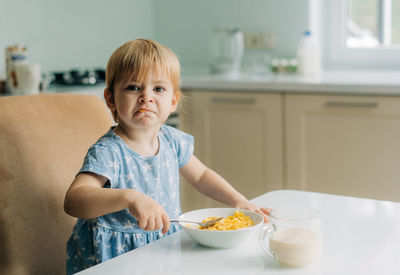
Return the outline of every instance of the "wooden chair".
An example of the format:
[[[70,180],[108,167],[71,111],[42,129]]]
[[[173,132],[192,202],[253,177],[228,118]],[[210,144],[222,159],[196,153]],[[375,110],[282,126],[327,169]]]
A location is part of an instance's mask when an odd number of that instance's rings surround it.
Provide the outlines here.
[[[33,95],[0,97],[0,274],[65,274],[66,248],[66,242],[71,233],[75,219],[67,215],[63,210],[63,204],[65,193],[83,162],[84,157],[89,147],[103,134],[107,131],[112,124],[112,118],[108,109],[102,100],[94,95],[74,94],[41,94]]]

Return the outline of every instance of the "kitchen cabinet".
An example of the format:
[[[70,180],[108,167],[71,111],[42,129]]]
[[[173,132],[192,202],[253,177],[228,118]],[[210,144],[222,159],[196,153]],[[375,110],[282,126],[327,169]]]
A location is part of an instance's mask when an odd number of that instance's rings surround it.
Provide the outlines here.
[[[263,93],[238,92],[189,91],[184,93],[185,98],[180,112],[181,128],[195,136],[195,154],[207,165],[219,173],[248,198],[252,198],[263,192],[284,188],[395,201],[400,201],[400,97],[392,96],[363,96],[320,94]],[[197,192],[188,184],[182,184],[182,203],[184,211],[196,208],[221,206]]]
[[[287,186],[290,189],[296,189],[386,200],[400,201],[400,97],[358,96],[309,95],[284,94],[286,124],[285,131],[286,172]]]
[[[180,129],[193,135],[195,140],[195,154],[200,160],[227,180],[240,192],[250,199],[269,191],[283,188],[282,181],[282,104],[281,94],[269,94],[198,91],[186,91],[180,107]],[[221,207],[222,205],[202,195],[191,186],[183,181],[181,188],[182,209],[186,211],[197,208],[212,207]]]

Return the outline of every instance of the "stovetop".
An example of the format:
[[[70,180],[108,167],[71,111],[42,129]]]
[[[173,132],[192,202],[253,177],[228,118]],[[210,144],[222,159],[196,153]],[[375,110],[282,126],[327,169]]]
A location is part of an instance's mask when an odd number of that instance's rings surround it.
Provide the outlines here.
[[[93,85],[105,82],[105,70],[101,69],[83,70],[74,69],[69,71],[57,72],[52,72],[49,76],[48,84],[56,84],[70,86],[85,85]]]

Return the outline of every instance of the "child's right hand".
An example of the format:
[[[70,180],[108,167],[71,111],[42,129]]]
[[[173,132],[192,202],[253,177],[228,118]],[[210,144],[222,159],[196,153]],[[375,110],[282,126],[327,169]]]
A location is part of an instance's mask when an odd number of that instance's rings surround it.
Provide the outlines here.
[[[139,192],[132,190],[136,193],[131,195],[129,209],[131,213],[137,220],[139,227],[147,231],[153,231],[158,229],[163,228],[162,233],[164,234],[168,232],[170,225],[169,217],[162,206],[157,202],[148,196]]]

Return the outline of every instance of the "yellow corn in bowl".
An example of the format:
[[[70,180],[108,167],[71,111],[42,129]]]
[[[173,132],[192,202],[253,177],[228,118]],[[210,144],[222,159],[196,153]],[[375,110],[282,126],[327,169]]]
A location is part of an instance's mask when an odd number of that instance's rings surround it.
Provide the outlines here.
[[[264,219],[263,216],[252,211],[232,208],[209,208],[205,209],[199,209],[182,214],[179,219],[184,220],[199,221],[203,221],[215,218],[216,217],[225,217],[210,228],[202,228],[189,223],[181,222],[180,223],[184,231],[188,234],[191,239],[200,244],[206,246],[218,248],[230,248],[239,246],[248,241],[253,237],[257,237],[256,233],[263,223]]]

